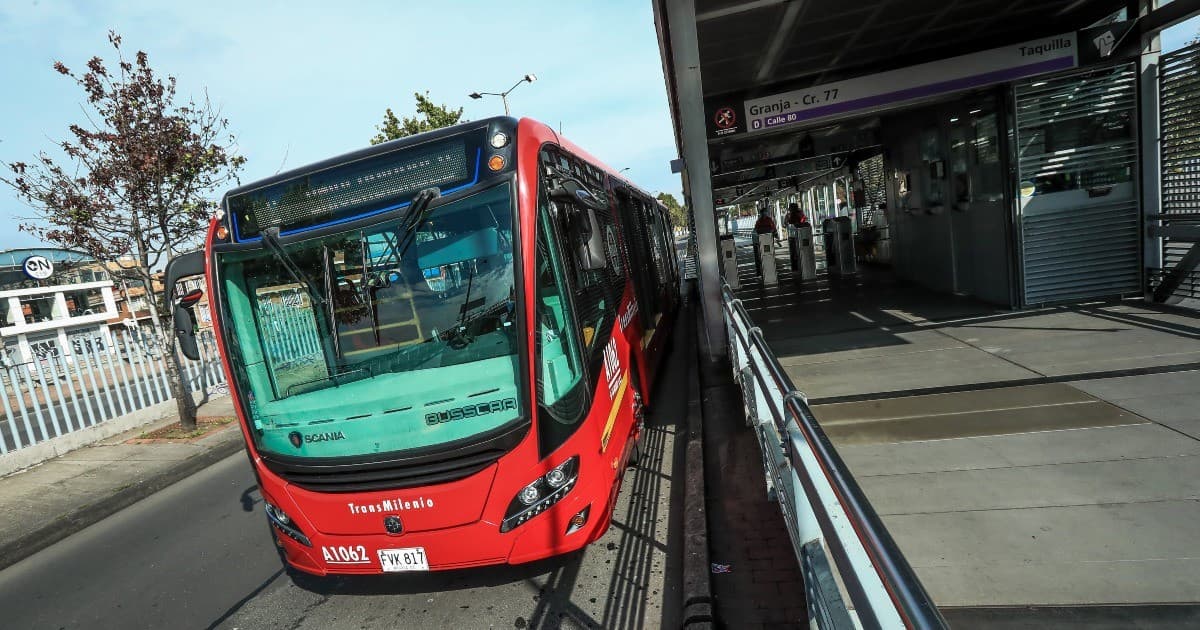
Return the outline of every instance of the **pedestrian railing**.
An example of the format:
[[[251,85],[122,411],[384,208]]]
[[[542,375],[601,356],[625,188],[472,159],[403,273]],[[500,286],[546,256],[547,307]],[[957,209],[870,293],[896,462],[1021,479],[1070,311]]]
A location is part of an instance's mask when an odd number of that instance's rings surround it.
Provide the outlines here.
[[[114,330],[106,335],[97,333],[91,338],[76,337],[64,348],[55,347],[40,354],[34,362],[0,364],[0,455],[116,418],[172,399],[166,371],[166,357],[154,334]],[[222,393],[227,387],[211,331],[203,331],[199,337],[202,361],[182,361],[182,378],[191,392]]]
[[[811,622],[818,628],[946,628],[944,620],[812,413],[803,394],[798,392],[741,304],[726,284],[721,295],[734,375],[744,394],[747,424],[755,431],[763,457],[768,495],[779,503],[803,575]],[[834,575],[843,583],[851,607],[846,605]]]

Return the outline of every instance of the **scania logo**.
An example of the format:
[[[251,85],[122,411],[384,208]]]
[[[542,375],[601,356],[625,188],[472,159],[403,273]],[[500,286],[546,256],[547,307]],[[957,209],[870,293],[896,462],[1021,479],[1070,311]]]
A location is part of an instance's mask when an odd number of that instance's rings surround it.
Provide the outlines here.
[[[403,529],[401,521],[399,517],[394,515],[389,515],[384,518],[384,525],[385,529],[388,533],[393,535],[402,533]]]
[[[289,440],[294,447],[299,448],[305,443],[317,443],[321,442],[342,440],[346,439],[344,432],[340,431],[325,432],[310,434],[303,434],[298,431],[294,431],[288,434]]]

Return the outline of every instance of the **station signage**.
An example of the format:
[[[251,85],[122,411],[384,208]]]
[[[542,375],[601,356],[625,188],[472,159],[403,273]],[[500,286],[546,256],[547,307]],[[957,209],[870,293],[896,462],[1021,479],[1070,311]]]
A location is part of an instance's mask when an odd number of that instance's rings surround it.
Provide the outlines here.
[[[1077,32],[1064,34],[850,79],[733,102],[723,102],[719,97],[706,102],[709,138],[718,138],[734,134],[762,132],[817,121],[828,117],[864,114],[924,99],[1074,68],[1080,64]]]

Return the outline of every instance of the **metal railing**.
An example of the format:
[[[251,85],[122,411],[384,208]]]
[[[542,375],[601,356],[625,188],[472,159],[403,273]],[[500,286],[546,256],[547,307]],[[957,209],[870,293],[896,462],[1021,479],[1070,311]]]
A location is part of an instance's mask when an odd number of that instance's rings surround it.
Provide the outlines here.
[[[803,394],[797,391],[742,305],[726,284],[721,294],[735,380],[740,384],[745,399],[747,424],[754,429],[762,452],[769,496],[778,501],[804,578],[810,619],[818,628],[947,628],[946,623],[812,413]],[[846,606],[833,575],[836,571],[853,606]],[[825,559],[825,549],[834,562]]]
[[[39,347],[35,362],[15,363],[5,360],[0,368],[0,455],[92,426],[172,399],[161,345],[153,334],[137,334],[131,331],[111,330],[107,335],[73,336],[65,349],[53,344]],[[225,378],[211,331],[202,331],[199,337],[202,361],[182,361],[184,383],[190,390],[221,394],[226,391]]]

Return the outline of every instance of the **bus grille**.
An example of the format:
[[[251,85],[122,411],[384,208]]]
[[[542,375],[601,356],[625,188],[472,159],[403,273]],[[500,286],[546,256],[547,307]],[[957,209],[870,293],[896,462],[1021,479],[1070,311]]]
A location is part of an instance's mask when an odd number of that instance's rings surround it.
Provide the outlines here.
[[[418,453],[384,459],[349,461],[341,457],[335,460],[305,459],[263,455],[262,460],[267,468],[288,482],[301,488],[316,492],[353,492],[396,489],[447,483],[468,477],[485,469],[517,445],[526,434],[530,423],[526,421],[498,429],[499,433],[467,446],[447,445],[433,452]]]

